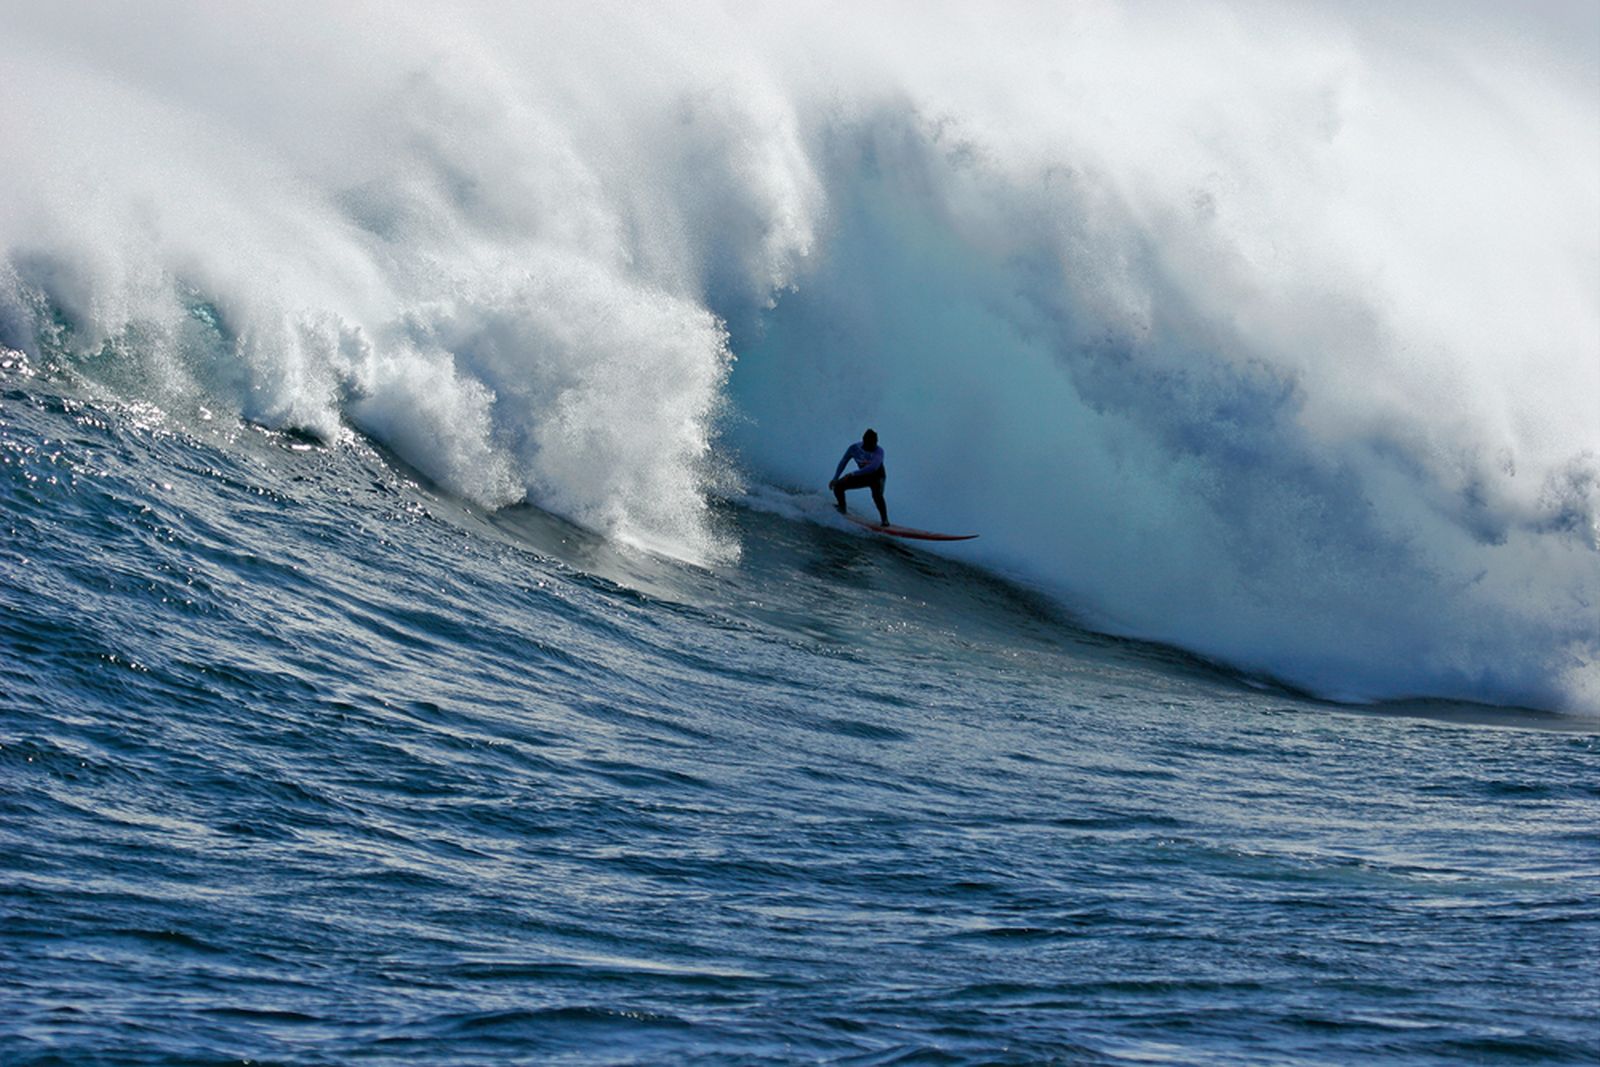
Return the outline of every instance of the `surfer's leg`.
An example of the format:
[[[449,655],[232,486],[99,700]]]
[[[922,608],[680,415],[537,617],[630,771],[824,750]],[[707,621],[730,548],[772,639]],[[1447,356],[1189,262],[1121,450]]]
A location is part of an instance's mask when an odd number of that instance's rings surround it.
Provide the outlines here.
[[[889,522],[884,493],[884,488],[887,477],[881,476],[874,479],[870,484],[872,499],[879,513],[882,525],[889,526]]]
[[[875,502],[880,499],[880,482],[874,479],[871,474],[856,471],[845,475],[834,482],[833,487],[839,511],[845,511],[845,491],[867,487],[871,487]]]

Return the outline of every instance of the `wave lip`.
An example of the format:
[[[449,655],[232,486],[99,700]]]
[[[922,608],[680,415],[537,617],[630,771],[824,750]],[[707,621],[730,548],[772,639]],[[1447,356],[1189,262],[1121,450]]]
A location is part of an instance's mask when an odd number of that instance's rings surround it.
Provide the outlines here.
[[[1219,2],[1174,12],[1018,5],[990,18],[952,7],[918,16],[838,8],[828,25],[784,11],[503,10],[493,5],[352,7],[322,14],[311,37],[285,12],[55,6],[0,14],[14,70],[0,122],[0,344],[93,377],[142,403],[220,406],[259,423],[330,437],[365,432],[451,493],[489,509],[527,500],[621,541],[702,563],[733,559],[740,549],[710,523],[705,497],[743,484],[817,485],[845,441],[876,425],[891,453],[897,514],[929,528],[984,528],[972,558],[1051,592],[1106,630],[1155,639],[1344,700],[1434,696],[1600,712],[1600,188],[1594,183],[1593,36],[1560,32],[1566,9],[1480,9],[1466,20],[1428,9],[1258,12]]]

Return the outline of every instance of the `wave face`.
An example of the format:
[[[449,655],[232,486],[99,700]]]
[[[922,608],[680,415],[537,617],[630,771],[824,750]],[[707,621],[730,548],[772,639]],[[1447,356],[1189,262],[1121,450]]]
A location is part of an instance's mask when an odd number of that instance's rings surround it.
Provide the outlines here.
[[[978,560],[1053,593],[1097,626],[1174,644],[1337,697],[1436,696],[1600,710],[1600,126],[1592,108],[1600,30],[1586,6],[1347,8],[1337,15],[1297,6],[965,8],[643,11],[619,4],[512,12],[493,5],[343,5],[334,13],[158,5],[7,10],[0,186],[0,343],[181,415],[223,409],[273,428],[370,436],[453,494],[492,509],[525,499],[624,542],[707,563],[739,551],[709,520],[706,498],[756,484],[820,487],[845,443],[872,423],[889,451],[891,508],[902,522],[981,528]]]

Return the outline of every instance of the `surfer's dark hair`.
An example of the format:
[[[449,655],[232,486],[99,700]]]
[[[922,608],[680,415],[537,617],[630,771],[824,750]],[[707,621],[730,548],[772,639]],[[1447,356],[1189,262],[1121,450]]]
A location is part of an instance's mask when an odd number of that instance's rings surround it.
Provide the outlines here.
[[[863,444],[870,446],[876,443],[877,435],[874,429],[868,428],[863,434],[862,438]]]

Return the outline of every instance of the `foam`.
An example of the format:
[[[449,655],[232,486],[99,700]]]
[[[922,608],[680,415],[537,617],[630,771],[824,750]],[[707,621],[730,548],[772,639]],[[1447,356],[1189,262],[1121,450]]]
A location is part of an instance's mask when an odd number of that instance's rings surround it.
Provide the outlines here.
[[[0,345],[76,364],[151,402],[198,393],[257,422],[320,434],[368,433],[449,491],[489,508],[527,499],[617,539],[700,562],[737,554],[707,519],[705,494],[767,483],[820,487],[843,445],[870,422],[884,435],[894,513],[922,526],[983,528],[969,555],[1058,595],[1106,628],[1156,638],[1341,697],[1446,696],[1595,710],[1600,656],[1600,139],[1591,105],[1600,34],[1589,6],[1190,5],[1181,12],[1106,5],[677,7],[670,15],[621,4],[542,8],[384,3],[317,13],[173,5],[12,7],[0,15],[9,61],[0,182]]]

